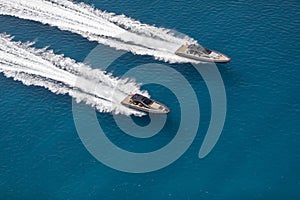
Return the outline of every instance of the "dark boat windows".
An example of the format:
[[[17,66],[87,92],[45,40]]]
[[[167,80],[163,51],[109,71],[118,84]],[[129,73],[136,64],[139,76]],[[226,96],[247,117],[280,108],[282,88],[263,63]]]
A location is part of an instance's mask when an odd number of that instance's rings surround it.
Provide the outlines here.
[[[209,54],[212,52],[210,49],[204,48],[206,53]]]
[[[201,56],[208,55],[212,53],[212,51],[211,50],[204,47],[193,44],[189,45],[188,48],[187,53],[196,55]]]
[[[144,104],[149,105],[153,103],[153,101],[146,97],[145,96],[142,100]]]
[[[139,94],[136,94],[132,96],[131,99],[133,102],[137,103],[141,103],[145,106],[147,106],[147,107],[153,103],[154,102],[150,99]]]

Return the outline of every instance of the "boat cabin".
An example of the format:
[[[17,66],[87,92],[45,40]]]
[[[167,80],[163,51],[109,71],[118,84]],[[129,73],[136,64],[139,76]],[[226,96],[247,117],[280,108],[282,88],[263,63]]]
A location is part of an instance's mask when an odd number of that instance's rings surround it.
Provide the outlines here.
[[[209,55],[212,51],[204,47],[198,45],[192,44],[188,46],[187,53],[194,54],[198,54],[200,56],[204,54],[205,55]]]
[[[134,104],[137,105],[141,105],[147,107],[148,109],[153,102],[152,100],[146,97],[139,94],[135,94],[131,97],[130,101]]]

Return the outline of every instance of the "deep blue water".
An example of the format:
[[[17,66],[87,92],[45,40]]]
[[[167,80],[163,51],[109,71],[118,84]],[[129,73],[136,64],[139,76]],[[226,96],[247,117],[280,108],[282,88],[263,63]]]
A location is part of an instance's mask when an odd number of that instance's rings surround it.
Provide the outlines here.
[[[201,118],[196,139],[184,155],[171,165],[161,170],[144,174],[133,174],[116,171],[97,161],[86,149],[79,138],[74,123],[72,111],[72,99],[68,96],[53,94],[43,88],[28,86],[0,75],[0,199],[300,199],[300,122],[300,96],[299,92],[300,80],[299,68],[300,56],[299,45],[300,1],[244,1],[215,0],[205,1],[190,0],[184,1],[126,1],[122,0],[104,1],[89,0],[85,2],[100,9],[126,15],[145,23],[177,30],[198,40],[200,44],[232,56],[232,63],[218,66],[225,85],[227,96],[227,114],[224,129],[219,141],[211,153],[203,159],[198,159],[198,152],[210,119],[210,99],[205,83],[190,64],[168,64],[159,62],[148,56],[135,56],[129,53],[124,55],[109,67],[115,76],[120,76],[134,66],[150,63],[158,63],[168,65],[185,76],[193,87],[200,102]],[[0,31],[16,36],[14,40],[28,41],[36,41],[35,47],[43,47],[48,45],[57,53],[61,53],[82,62],[90,51],[96,47],[97,43],[89,41],[75,34],[37,23],[6,16],[0,16]],[[134,151],[150,151],[161,147],[173,138],[180,120],[178,102],[173,100],[174,96],[168,89],[155,85],[144,86],[154,98],[161,100],[174,110],[168,117],[169,126],[156,138],[146,141],[135,140],[121,133],[110,114],[97,113],[97,118],[113,142],[126,149]],[[150,120],[146,117],[134,120],[139,124],[147,124]],[[172,80],[172,77],[160,77],[165,78]]]

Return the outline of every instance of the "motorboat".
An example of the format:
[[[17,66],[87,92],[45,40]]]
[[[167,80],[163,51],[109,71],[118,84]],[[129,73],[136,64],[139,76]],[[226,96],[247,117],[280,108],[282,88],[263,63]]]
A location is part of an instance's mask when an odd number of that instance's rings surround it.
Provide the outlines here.
[[[224,54],[221,53],[213,50],[211,50],[196,44],[184,44],[186,45],[182,45],[175,53],[177,55],[195,60],[207,62],[224,63],[230,62],[231,60],[231,58],[230,58]]]
[[[136,110],[148,113],[162,114],[166,114],[170,112],[169,108],[163,104],[157,101],[151,99],[147,97],[140,94],[130,94],[120,103],[123,104],[123,105]]]

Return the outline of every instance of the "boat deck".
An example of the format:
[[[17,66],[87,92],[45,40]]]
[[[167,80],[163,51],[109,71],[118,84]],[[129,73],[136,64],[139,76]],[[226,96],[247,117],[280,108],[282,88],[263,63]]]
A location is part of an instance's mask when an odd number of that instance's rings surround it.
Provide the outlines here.
[[[126,98],[125,97],[121,103],[124,105],[125,103],[125,105],[129,105],[131,103],[129,103],[132,96],[128,95]]]
[[[187,45],[183,45],[174,53],[177,54],[182,54],[187,52],[185,51],[189,48],[188,47]]]

